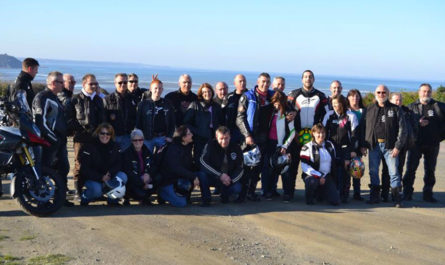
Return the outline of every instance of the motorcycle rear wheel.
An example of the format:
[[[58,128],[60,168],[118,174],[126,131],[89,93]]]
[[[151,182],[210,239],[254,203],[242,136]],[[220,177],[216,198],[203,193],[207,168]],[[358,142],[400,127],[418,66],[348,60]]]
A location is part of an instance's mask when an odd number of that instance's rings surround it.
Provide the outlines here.
[[[15,199],[24,212],[28,214],[41,217],[50,215],[60,209],[63,205],[66,198],[66,193],[63,181],[56,175],[51,175],[43,176],[39,182],[38,188],[32,188],[33,184],[30,178],[25,175],[33,173],[25,171],[24,172],[16,174],[13,182],[15,186]]]

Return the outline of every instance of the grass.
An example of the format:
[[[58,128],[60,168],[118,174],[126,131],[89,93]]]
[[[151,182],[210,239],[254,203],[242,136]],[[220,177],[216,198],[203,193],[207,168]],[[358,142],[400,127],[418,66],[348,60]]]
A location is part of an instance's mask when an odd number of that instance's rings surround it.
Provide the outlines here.
[[[0,241],[2,241],[9,238],[9,237],[4,235],[0,235]]]
[[[39,256],[29,259],[26,265],[61,265],[65,264],[73,259],[73,258],[66,256],[62,254],[50,254],[52,255],[43,256]]]
[[[20,239],[20,241],[24,241],[31,240],[35,239],[37,236],[28,234],[27,235],[23,235]]]
[[[20,265],[23,263],[19,261],[23,258],[16,257],[9,255],[4,255],[4,256],[0,254],[0,264],[3,265]]]

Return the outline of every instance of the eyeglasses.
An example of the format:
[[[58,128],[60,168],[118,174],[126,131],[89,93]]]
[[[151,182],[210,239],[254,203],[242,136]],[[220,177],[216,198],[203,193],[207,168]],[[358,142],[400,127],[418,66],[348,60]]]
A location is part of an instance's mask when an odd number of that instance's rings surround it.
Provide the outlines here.
[[[380,94],[386,94],[386,91],[378,91],[375,93]]]
[[[132,139],[132,142],[142,142],[145,140],[143,139]]]
[[[130,80],[127,82],[132,83],[138,83],[138,80]]]
[[[111,133],[107,132],[100,132],[99,134],[103,136],[111,136]]]
[[[117,84],[121,85],[129,83],[126,81],[119,81],[121,82],[117,82]]]
[[[98,82],[92,82],[87,84],[90,86],[98,86]]]

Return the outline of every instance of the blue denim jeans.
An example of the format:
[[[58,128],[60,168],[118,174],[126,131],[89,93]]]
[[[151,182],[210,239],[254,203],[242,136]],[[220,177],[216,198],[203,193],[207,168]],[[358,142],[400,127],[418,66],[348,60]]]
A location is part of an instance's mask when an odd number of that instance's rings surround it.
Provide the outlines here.
[[[103,195],[103,182],[101,182],[90,180],[86,180],[85,184],[86,190],[82,192],[81,199],[83,201],[90,202],[95,200],[99,198]],[[119,177],[125,184],[127,181],[127,175],[123,172],[119,171],[116,175],[115,177]],[[114,202],[118,201],[118,199],[116,200],[112,199],[108,199],[109,202]]]
[[[160,194],[161,198],[170,203],[172,206],[177,207],[184,207],[187,205],[187,201],[186,197],[181,196],[177,195],[175,191],[174,190],[173,184],[165,186],[159,188],[159,196]]]
[[[371,186],[380,186],[379,171],[379,165],[382,158],[384,158],[388,167],[389,174],[390,178],[390,185],[393,189],[401,186],[401,178],[399,170],[398,172],[399,157],[392,157],[391,154],[392,149],[385,149],[385,143],[378,143],[373,149],[369,150],[369,172],[371,180]]]
[[[131,142],[130,135],[120,135],[122,136],[117,136],[115,137],[115,141],[119,146],[121,150],[122,151],[126,150],[129,146],[130,148]]]
[[[166,144],[165,136],[161,136],[159,137],[155,137],[150,140],[144,140],[144,143],[147,148],[153,153],[154,147],[160,148]]]
[[[211,200],[210,186],[219,187],[221,194],[221,198],[226,199],[228,199],[230,195],[235,194],[239,194],[241,191],[241,183],[237,182],[232,184],[228,186],[223,185],[221,181],[203,172],[199,172],[198,175],[199,180],[200,184],[201,193],[202,201],[205,202],[210,202]]]

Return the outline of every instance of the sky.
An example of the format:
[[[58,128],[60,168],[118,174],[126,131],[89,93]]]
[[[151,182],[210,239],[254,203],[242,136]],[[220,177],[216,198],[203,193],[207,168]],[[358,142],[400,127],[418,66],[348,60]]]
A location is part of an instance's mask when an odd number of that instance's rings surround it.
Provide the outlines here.
[[[136,1],[132,0],[120,1],[98,1],[0,0],[0,52],[19,57],[97,61],[130,62],[153,65],[214,70],[249,71],[284,73],[300,73],[306,69],[311,69],[317,74],[339,76],[385,78],[413,80],[445,81],[445,1],[296,1],[231,1]]]

